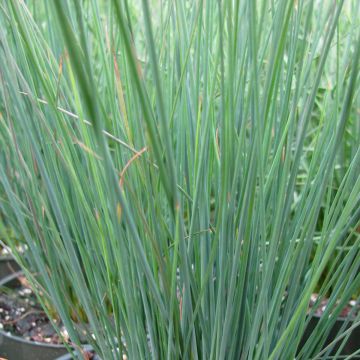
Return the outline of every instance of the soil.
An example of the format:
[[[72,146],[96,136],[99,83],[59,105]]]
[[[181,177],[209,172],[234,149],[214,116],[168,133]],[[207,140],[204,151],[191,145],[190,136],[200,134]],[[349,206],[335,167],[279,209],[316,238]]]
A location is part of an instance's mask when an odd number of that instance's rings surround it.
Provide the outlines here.
[[[5,257],[11,255],[11,249],[7,247],[3,247],[0,243],[0,257]],[[25,245],[20,245],[16,247],[18,252],[23,253],[27,250],[27,246]]]
[[[344,307],[339,315],[339,317],[347,317],[351,311],[352,311],[355,306],[357,307],[353,313],[354,318],[360,311],[360,306],[358,303],[356,306],[356,301],[352,300]],[[315,314],[317,316],[322,316],[326,308],[329,301],[329,299],[327,298],[323,298],[320,303],[317,307]],[[313,307],[317,299],[318,295],[319,294],[313,294],[311,297],[310,304],[310,308]]]
[[[9,251],[8,250],[4,248],[0,245],[0,257],[6,256],[9,255]]]
[[[19,279],[19,285],[15,288],[4,288],[0,289],[0,329],[10,333],[13,335],[22,337],[27,340],[41,342],[51,344],[61,344],[62,340],[54,329],[49,319],[43,310],[35,295],[27,283],[24,277],[20,276]],[[63,335],[66,335],[65,330]]]

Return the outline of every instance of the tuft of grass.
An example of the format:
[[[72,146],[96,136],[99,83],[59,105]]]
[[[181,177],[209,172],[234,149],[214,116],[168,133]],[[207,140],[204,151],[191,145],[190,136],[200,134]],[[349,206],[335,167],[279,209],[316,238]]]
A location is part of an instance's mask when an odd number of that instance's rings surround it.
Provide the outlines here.
[[[359,113],[360,3],[356,1],[259,0],[217,1],[191,0],[87,1],[9,0],[0,4],[0,208],[6,222],[27,246],[26,257],[16,252],[16,243],[10,236],[7,241],[32,284],[44,294],[41,300],[49,312],[56,310],[65,325],[73,343],[79,346],[84,324],[87,330],[85,337],[103,359],[117,359],[124,354],[130,359],[306,359],[327,358],[337,343],[344,345],[350,331],[341,330],[336,342],[323,350],[323,344],[342,309],[355,294],[359,306],[360,272],[360,184]],[[326,295],[330,299],[324,315],[303,347],[298,348],[310,318]],[[316,289],[320,301],[309,311],[310,296]],[[350,314],[346,324],[360,325],[360,314]]]

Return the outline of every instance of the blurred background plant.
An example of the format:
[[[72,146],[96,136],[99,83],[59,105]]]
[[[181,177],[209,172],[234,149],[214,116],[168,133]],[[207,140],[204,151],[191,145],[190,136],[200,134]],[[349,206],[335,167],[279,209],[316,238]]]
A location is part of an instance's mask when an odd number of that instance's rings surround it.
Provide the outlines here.
[[[18,252],[12,236],[5,239],[35,289],[41,289],[44,307],[60,316],[73,342],[78,345],[86,323],[85,337],[103,359],[119,359],[119,352],[131,359],[248,359],[315,359],[341,310],[354,295],[359,305],[360,274],[359,237],[356,233],[360,218],[359,83],[360,3],[355,1],[202,1],[163,0],[155,1],[34,1],[10,0],[0,4],[0,114],[1,169],[0,174],[1,210],[9,227],[27,247],[26,256]],[[316,290],[319,299],[329,296],[329,305],[311,338],[301,350],[297,349],[307,324],[310,298]],[[359,325],[359,314],[350,314],[347,320]]]

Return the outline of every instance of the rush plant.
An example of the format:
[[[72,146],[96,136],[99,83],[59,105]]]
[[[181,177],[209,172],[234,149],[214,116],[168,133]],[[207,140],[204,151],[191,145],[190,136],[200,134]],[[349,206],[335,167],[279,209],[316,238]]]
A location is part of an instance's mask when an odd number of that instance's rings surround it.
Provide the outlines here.
[[[324,348],[323,344],[342,309],[360,288],[360,185],[359,114],[360,2],[355,0],[224,0],[116,0],[110,1],[93,0],[8,0],[0,3],[0,134],[1,152],[0,185],[0,210],[27,247],[26,256],[17,253],[12,239],[7,241],[49,310],[55,309],[66,327],[73,343],[80,347],[80,332],[104,360],[119,359],[124,354],[129,359],[327,359],[335,344],[345,342],[351,330],[360,324],[359,311],[349,314],[350,329],[343,328],[335,342]],[[300,348],[299,344],[311,317],[323,296],[330,296],[329,304],[310,338]],[[309,310],[310,297],[317,290],[319,301]]]

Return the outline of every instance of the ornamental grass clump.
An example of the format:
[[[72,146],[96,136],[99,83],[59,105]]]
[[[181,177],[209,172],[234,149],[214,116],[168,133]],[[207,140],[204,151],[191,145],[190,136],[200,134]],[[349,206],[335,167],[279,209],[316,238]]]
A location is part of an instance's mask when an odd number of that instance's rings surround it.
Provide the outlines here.
[[[336,345],[344,345],[352,329],[360,324],[359,304],[360,272],[360,187],[359,112],[360,2],[355,0],[321,1],[258,0],[218,1],[213,0],[103,1],[9,0],[0,4],[0,140],[1,144],[0,205],[6,220],[27,246],[26,255],[18,254],[11,238],[8,243],[35,289],[40,289],[47,311],[56,310],[76,347],[84,335],[102,359],[119,359],[124,354],[129,359],[316,359],[328,357]],[[356,305],[333,343],[323,346],[337,318],[354,293]],[[329,296],[328,307],[309,338],[302,339],[312,314],[325,296]],[[316,290],[319,301],[309,309],[310,298]]]

